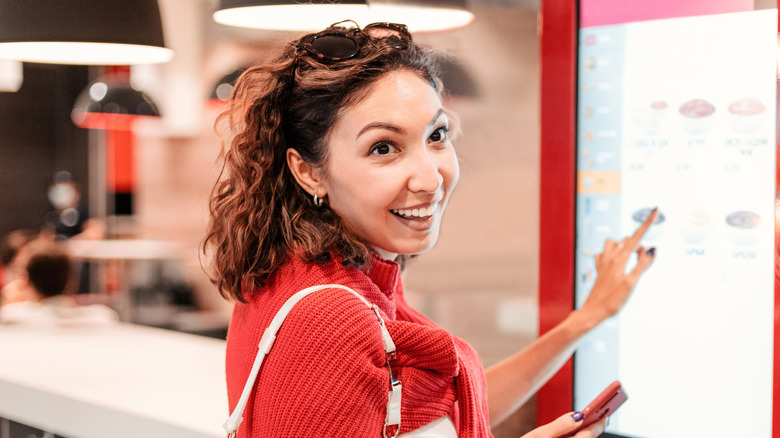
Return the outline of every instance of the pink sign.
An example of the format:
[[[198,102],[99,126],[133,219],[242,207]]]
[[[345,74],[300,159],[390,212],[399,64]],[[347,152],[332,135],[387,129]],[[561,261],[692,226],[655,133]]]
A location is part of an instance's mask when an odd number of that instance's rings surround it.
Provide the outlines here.
[[[661,19],[750,11],[754,9],[754,0],[611,0],[580,0],[580,28]]]

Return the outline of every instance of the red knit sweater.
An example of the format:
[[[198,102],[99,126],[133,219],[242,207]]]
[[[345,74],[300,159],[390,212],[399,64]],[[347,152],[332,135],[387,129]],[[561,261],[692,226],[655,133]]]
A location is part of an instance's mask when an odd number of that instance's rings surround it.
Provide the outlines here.
[[[265,360],[238,433],[238,437],[381,437],[390,382],[378,323],[374,312],[355,296],[345,290],[331,289],[317,292],[297,303],[281,328],[273,347]],[[393,365],[403,386],[401,434],[416,429],[444,415],[451,415],[460,437],[491,437],[488,422],[486,385],[481,361],[476,352],[464,341],[441,329],[405,302],[397,263],[374,259],[369,273],[345,267],[335,258],[325,265],[309,264],[294,259],[268,279],[266,286],[250,296],[247,304],[236,304],[228,334],[226,363],[228,396],[231,411],[235,407],[250,371],[261,335],[285,300],[300,290],[313,285],[338,283],[351,288],[379,307],[397,349],[397,358]]]

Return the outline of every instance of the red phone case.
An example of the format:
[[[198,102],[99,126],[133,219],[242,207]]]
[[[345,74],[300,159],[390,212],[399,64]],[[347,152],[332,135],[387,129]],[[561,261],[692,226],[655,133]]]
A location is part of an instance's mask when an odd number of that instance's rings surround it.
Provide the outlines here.
[[[605,389],[582,410],[584,417],[580,426],[572,434],[610,415],[616,411],[628,398],[619,381],[615,381]]]

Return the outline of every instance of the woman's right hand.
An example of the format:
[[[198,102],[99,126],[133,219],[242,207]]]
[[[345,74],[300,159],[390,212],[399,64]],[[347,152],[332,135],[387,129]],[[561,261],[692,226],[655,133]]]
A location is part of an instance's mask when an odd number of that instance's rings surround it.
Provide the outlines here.
[[[521,438],[558,438],[562,437],[585,438],[594,438],[600,436],[604,431],[606,427],[607,419],[605,418],[579,431],[574,435],[569,435],[580,426],[582,420],[576,422],[572,416],[573,412],[570,412],[545,425],[539,427],[522,436]]]
[[[650,266],[654,260],[655,248],[647,250],[641,246],[641,240],[660,214],[656,207],[651,213],[647,219],[638,227],[634,234],[618,242],[609,239],[605,242],[604,251],[595,256],[595,261],[597,276],[592,289],[581,308],[577,312],[591,316],[591,320],[598,323],[616,314],[624,305],[637,284],[641,276]],[[627,273],[626,267],[631,254],[636,252],[637,258],[636,265]]]

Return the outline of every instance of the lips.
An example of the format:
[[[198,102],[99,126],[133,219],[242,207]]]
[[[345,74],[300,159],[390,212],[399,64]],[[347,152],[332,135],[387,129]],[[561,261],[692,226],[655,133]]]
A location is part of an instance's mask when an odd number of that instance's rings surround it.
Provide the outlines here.
[[[426,207],[422,207],[406,209],[391,209],[390,212],[399,217],[406,219],[423,219],[427,218],[431,216],[437,211],[438,207],[438,202]]]

